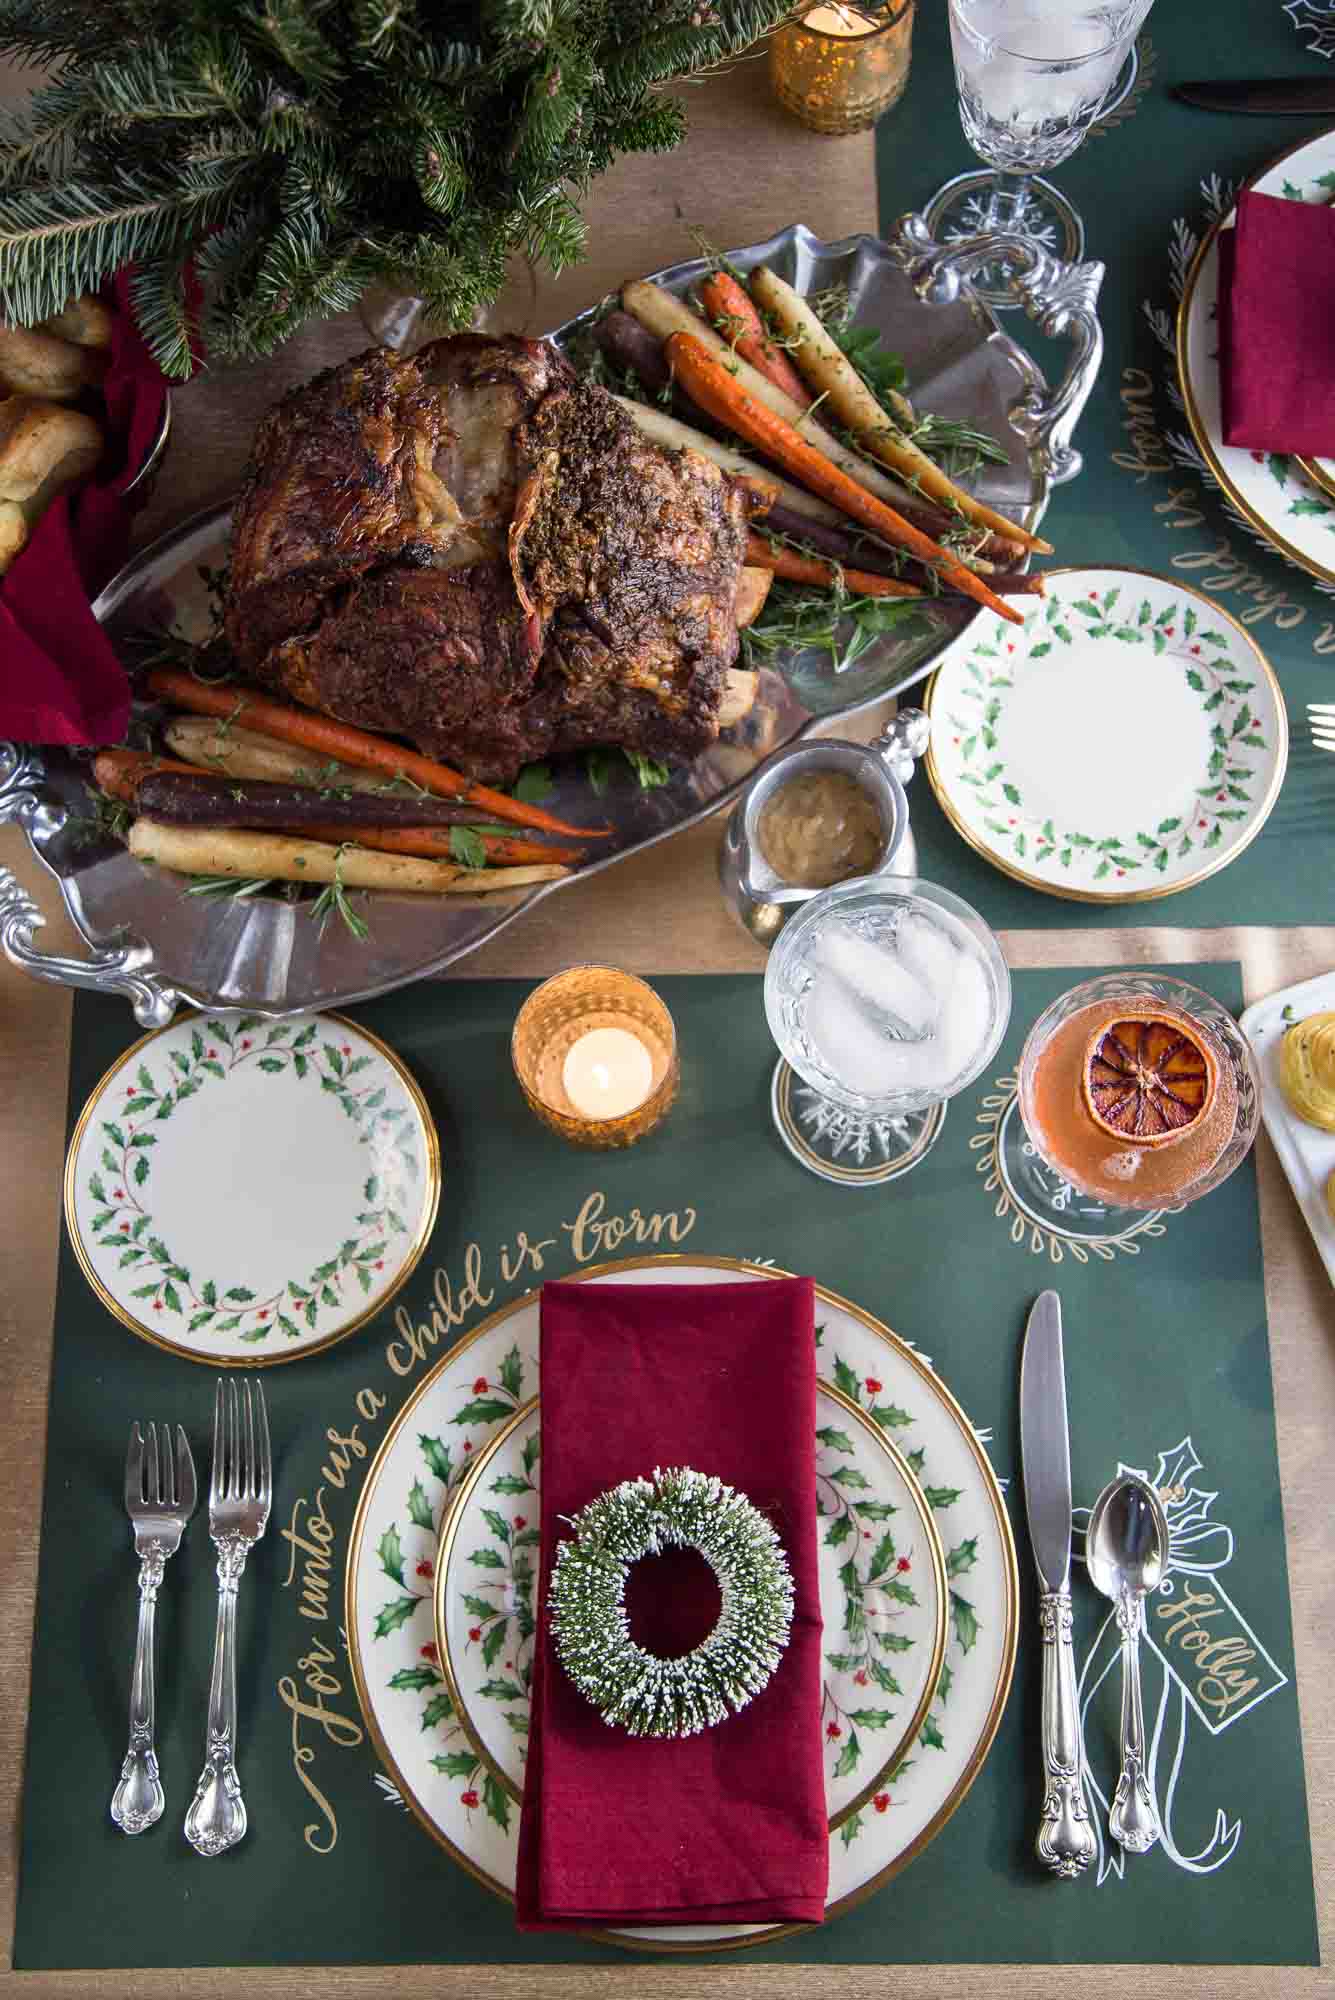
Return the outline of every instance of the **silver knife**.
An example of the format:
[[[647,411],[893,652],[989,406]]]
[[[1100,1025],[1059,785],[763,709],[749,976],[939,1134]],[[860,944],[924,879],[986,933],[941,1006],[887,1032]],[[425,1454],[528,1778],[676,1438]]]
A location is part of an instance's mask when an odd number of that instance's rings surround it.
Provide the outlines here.
[[[1036,1850],[1041,1861],[1061,1878],[1073,1879],[1086,1868],[1096,1852],[1084,1794],[1084,1763],[1072,1635],[1072,1609],[1069,1585],[1071,1526],[1071,1483],[1060,1300],[1051,1289],[1038,1297],[1029,1315],[1022,1355],[1020,1393],[1021,1440],[1027,1521],[1039,1579],[1042,1656],[1041,1728],[1045,1786]]]
[[[1335,78],[1315,77],[1295,77],[1240,81],[1195,81],[1173,85],[1171,94],[1181,101],[1206,110],[1253,115],[1296,115],[1317,116],[1335,114]]]

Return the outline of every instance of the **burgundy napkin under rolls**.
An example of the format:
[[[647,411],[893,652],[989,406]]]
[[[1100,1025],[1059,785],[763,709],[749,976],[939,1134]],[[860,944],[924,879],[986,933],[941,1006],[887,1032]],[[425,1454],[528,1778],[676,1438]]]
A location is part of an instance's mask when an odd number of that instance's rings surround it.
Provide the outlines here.
[[[815,1354],[812,1283],[805,1278],[682,1286],[549,1283],[543,1289],[541,1335],[541,1562],[531,1728],[519,1849],[517,1915],[521,1929],[576,1929],[595,1924],[821,1921],[825,1904],[829,1855],[820,1720],[822,1673],[814,1482]],[[605,1723],[565,1674],[550,1644],[545,1606],[555,1545],[570,1530],[563,1520],[618,1482],[680,1464],[718,1476],[747,1495],[772,1521],[784,1545],[795,1584],[795,1612],[789,1645],[770,1683],[740,1713],[693,1737],[662,1741],[635,1738]],[[653,1651],[683,1650],[713,1624],[697,1590],[657,1591]],[[661,1557],[633,1573],[649,1582],[672,1558]],[[675,1620],[677,1645],[663,1643]]]
[[[93,477],[49,505],[0,587],[0,738],[43,744],[112,744],[123,739],[129,718],[129,684],[112,646],[90,611],[90,601],[126,559],[133,506],[125,491],[138,472],[159,429],[168,384],[137,330],[129,305],[127,271],[114,280],[115,332],[96,418],[106,434],[106,449]]]
[[[1225,444],[1268,452],[1318,456],[1335,455],[1335,207],[1246,192],[1238,200],[1235,228],[1220,231],[1218,283],[1222,422]]]

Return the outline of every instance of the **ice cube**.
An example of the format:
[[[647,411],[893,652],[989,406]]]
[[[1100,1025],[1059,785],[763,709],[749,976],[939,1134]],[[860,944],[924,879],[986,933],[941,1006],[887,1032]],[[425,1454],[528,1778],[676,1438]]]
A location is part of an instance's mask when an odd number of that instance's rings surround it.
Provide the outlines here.
[[[953,920],[938,920],[909,910],[902,917],[897,930],[896,942],[903,964],[912,975],[936,995],[939,1003],[956,975],[957,969],[968,947],[964,934],[955,929]]]
[[[913,1086],[925,1046],[924,1042],[893,1039],[879,1028],[865,1001],[828,968],[818,968],[802,1000],[802,1021],[807,1036],[826,1069],[850,1089],[869,1097],[888,1096]]]
[[[936,1033],[930,1046],[931,1082],[944,1090],[973,1067],[987,1038],[992,1021],[994,1000],[990,977],[984,964],[971,953],[949,946],[953,962],[952,973],[943,991]]]
[[[881,1014],[894,1017],[894,1032],[918,1038],[931,1032],[936,1020],[939,996],[901,963],[897,945],[880,944],[837,921],[828,923],[819,935],[813,962],[829,970]]]

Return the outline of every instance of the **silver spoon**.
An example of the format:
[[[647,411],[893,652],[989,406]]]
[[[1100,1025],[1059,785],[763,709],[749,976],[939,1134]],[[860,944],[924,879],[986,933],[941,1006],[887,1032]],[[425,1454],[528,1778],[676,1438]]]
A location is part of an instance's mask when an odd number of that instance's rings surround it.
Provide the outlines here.
[[[1160,1824],[1147,1772],[1140,1676],[1139,1642],[1144,1626],[1145,1593],[1158,1587],[1167,1563],[1169,1536],[1167,1519],[1156,1491],[1142,1480],[1126,1474],[1103,1488],[1091,1511],[1086,1534],[1086,1567],[1094,1586],[1114,1603],[1121,1644],[1122,1677],[1121,1770],[1109,1816],[1111,1836],[1129,1853],[1145,1853],[1160,1837]]]

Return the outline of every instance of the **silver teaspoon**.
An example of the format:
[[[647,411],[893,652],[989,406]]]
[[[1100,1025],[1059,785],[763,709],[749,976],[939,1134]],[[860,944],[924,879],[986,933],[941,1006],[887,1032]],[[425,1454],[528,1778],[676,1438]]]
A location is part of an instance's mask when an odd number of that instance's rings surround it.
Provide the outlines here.
[[[1160,1837],[1160,1824],[1147,1773],[1139,1655],[1146,1593],[1157,1588],[1167,1564],[1169,1538],[1167,1519],[1156,1491],[1142,1480],[1126,1474],[1106,1485],[1093,1506],[1086,1533],[1086,1569],[1096,1588],[1113,1602],[1122,1645],[1121,1769],[1108,1820],[1111,1835],[1127,1852],[1139,1854],[1148,1851]]]

